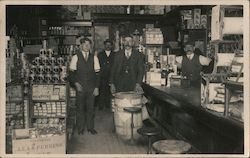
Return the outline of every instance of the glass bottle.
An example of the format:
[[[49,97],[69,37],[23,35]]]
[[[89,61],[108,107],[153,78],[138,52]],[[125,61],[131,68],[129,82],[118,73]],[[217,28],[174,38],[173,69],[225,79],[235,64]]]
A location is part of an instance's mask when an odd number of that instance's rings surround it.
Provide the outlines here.
[[[159,59],[157,59],[156,66],[157,69],[161,69],[161,64]]]

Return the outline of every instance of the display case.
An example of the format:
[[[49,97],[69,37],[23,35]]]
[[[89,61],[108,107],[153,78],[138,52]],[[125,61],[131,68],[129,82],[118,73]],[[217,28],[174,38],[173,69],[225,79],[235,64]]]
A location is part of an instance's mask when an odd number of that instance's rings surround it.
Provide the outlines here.
[[[244,103],[243,94],[244,96],[243,87],[243,83],[236,82],[230,81],[228,81],[224,83],[225,85],[225,110],[224,114],[225,116],[233,119],[238,121],[242,123],[244,122]]]
[[[23,89],[23,85],[18,83],[10,83],[6,85],[6,111],[5,115],[6,125],[6,153],[12,153],[12,134],[14,130],[19,129],[23,129],[27,127],[28,125],[28,104],[27,100],[24,100]]]
[[[206,54],[207,48],[207,44],[209,40],[210,28],[210,24],[211,16],[209,13],[211,9],[211,6],[207,7],[203,7],[201,6],[193,7],[195,6],[190,7],[186,6],[188,7],[180,8],[179,15],[180,13],[179,35],[179,39],[177,40],[183,44],[187,42],[188,41],[192,41],[195,45],[195,49],[199,49],[199,53],[205,56]]]
[[[65,140],[64,144],[65,148],[62,152],[61,154],[65,154],[66,152],[66,138],[67,134],[66,130],[67,114],[68,97],[67,88],[68,87],[67,83],[54,83],[52,84],[33,84],[31,88],[32,96],[31,94],[30,105],[30,127],[36,129],[36,136],[33,137],[36,138],[48,138],[53,137],[60,136]],[[53,153],[53,151],[50,152]]]

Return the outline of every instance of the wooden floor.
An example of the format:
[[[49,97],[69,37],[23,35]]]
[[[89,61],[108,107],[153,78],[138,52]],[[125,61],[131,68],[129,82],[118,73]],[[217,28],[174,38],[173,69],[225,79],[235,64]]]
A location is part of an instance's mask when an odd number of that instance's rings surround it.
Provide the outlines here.
[[[95,114],[95,128],[98,132],[98,134],[96,135],[91,135],[90,133],[84,132],[84,135],[78,135],[76,131],[75,132],[75,133],[71,139],[68,143],[68,154],[146,154],[147,150],[147,142],[146,138],[142,137],[141,137],[136,141],[134,145],[132,145],[127,141],[125,141],[120,138],[112,131],[113,129],[113,121],[112,112],[104,111],[99,111],[97,110]]]

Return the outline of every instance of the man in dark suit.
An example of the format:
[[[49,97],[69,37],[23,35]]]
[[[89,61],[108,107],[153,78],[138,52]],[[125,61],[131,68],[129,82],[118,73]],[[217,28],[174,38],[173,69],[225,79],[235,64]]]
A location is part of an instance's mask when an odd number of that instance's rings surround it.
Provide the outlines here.
[[[98,101],[98,105],[100,110],[104,108],[109,109],[111,108],[111,96],[109,84],[110,74],[111,68],[113,64],[114,58],[114,53],[112,49],[112,41],[108,39],[104,41],[104,47],[105,47],[103,51],[99,52],[98,57],[100,65],[100,85],[99,87],[100,93]]]
[[[70,71],[69,78],[71,83],[75,86],[76,90],[77,117],[77,120],[78,134],[83,134],[84,132],[85,124],[87,127],[88,131],[92,134],[97,134],[97,132],[94,128],[94,102],[95,98],[99,93],[99,76],[98,74],[100,70],[100,65],[98,59],[94,54],[90,52],[91,46],[92,43],[90,39],[86,38],[84,38],[80,40],[80,51],[75,54],[72,58],[70,65]]]
[[[133,49],[133,40],[131,36],[127,35],[124,39],[124,48],[126,49],[121,50],[115,54],[114,63],[112,67],[110,79],[110,87],[111,93],[122,92],[134,91],[138,92],[142,92],[141,83],[143,79],[144,71],[144,67],[143,56],[137,50]]]

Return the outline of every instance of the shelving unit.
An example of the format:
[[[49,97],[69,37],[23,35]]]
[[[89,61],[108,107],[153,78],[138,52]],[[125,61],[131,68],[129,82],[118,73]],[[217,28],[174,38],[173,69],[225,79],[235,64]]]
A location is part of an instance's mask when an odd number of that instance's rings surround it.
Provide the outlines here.
[[[244,121],[244,114],[243,116],[244,111],[243,88],[243,83],[228,81],[224,83],[225,85],[225,108],[224,115],[240,122],[241,123],[245,122]]]
[[[41,135],[45,135],[47,137],[61,136],[64,141],[65,145],[64,143],[65,148],[62,154],[66,154],[67,134],[66,126],[67,118],[68,93],[67,88],[68,90],[68,84],[66,83],[59,83],[55,84],[33,84],[31,89],[32,93],[30,100],[31,101],[30,106],[30,121],[31,128],[34,128],[39,131]],[[41,131],[44,130],[47,129],[46,131]],[[39,133],[38,136],[39,138]]]
[[[201,6],[190,7],[186,6],[188,7],[183,7],[179,8],[180,23],[180,38],[181,36],[180,42],[183,44],[188,41],[192,41],[195,44],[195,48],[199,48],[201,55],[202,55],[206,56],[207,46],[209,40],[210,26],[211,16],[210,18],[209,11],[210,7],[205,7],[205,8]]]
[[[6,135],[12,135],[12,130],[15,129],[20,129],[25,128],[25,118],[24,105],[23,88],[22,84],[11,84],[13,85],[8,85],[6,91],[7,96],[6,97]]]

